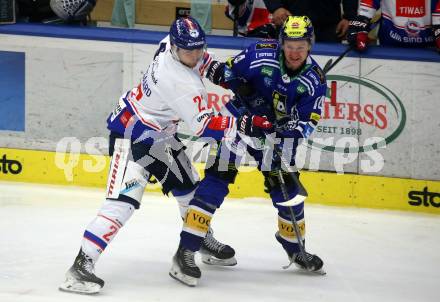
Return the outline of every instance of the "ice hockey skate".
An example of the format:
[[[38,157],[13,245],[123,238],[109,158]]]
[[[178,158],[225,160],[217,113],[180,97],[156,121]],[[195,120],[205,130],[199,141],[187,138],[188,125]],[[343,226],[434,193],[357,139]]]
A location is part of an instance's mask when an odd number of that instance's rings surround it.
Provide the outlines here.
[[[201,271],[195,263],[195,259],[194,258],[195,252],[194,252],[181,246],[180,245],[177,251],[173,258],[173,263],[169,275],[173,278],[191,287],[196,286],[201,276]]]
[[[59,290],[63,291],[76,293],[81,294],[97,294],[104,285],[104,281],[96,276],[94,273],[94,264],[92,260],[81,250],[80,250],[71,268],[67,271],[66,276],[66,281],[59,286]]]
[[[299,268],[303,270],[321,275],[325,275],[327,273],[322,269],[323,263],[322,259],[315,255],[305,252],[307,259],[306,261],[302,256],[301,253],[291,253],[284,248],[284,245],[283,247],[287,254],[290,262],[287,266],[283,266],[284,269],[287,269],[293,263]],[[275,235],[277,241],[282,245],[281,237],[277,231]]]
[[[215,239],[213,235],[214,233],[212,229],[213,228],[209,228],[207,233],[205,237],[202,242],[202,245],[200,251],[202,258],[202,262],[206,264],[212,265],[227,266],[233,266],[237,264],[235,257],[235,250],[228,245],[222,243]]]

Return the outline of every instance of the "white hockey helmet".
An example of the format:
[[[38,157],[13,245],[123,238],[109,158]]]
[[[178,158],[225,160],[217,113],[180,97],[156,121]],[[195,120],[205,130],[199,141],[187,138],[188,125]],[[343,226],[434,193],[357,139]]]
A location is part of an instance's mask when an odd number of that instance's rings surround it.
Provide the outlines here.
[[[50,0],[50,7],[58,17],[66,21],[71,21],[84,20],[91,11],[92,11],[96,4],[96,0]]]

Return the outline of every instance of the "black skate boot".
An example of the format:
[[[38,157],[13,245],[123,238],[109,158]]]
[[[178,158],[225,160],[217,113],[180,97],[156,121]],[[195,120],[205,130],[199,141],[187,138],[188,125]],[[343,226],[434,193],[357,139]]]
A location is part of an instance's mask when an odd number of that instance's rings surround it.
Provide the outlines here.
[[[195,263],[194,257],[195,253],[192,251],[181,246],[180,245],[177,251],[173,258],[173,264],[169,273],[171,277],[187,285],[192,287],[197,285],[198,280],[201,276],[201,271]]]
[[[202,246],[201,247],[200,252],[202,256],[202,260],[205,264],[225,266],[233,266],[237,264],[235,257],[235,250],[231,247],[220,242],[214,238],[212,228],[209,228],[207,233],[205,237],[202,242]]]
[[[327,273],[322,269],[323,265],[323,261],[316,255],[305,252],[307,258],[306,262],[300,253],[294,253],[290,252],[286,249],[282,243],[282,239],[278,232],[276,232],[275,235],[277,241],[282,245],[288,256],[290,262],[288,266],[283,266],[284,269],[287,269],[293,263],[299,268],[312,272],[323,275]]]
[[[76,257],[72,266],[66,273],[66,281],[60,285],[59,289],[62,291],[72,292],[82,294],[97,294],[104,285],[104,281],[96,276],[94,273],[94,263],[92,259],[84,253],[81,249]]]

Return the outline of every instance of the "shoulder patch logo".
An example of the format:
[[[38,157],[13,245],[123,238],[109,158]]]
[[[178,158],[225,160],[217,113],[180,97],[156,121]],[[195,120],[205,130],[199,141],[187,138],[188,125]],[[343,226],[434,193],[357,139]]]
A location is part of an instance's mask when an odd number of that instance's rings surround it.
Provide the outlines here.
[[[275,43],[257,43],[255,47],[257,49],[277,49],[278,45]]]
[[[297,86],[297,93],[302,94],[305,92],[306,92],[306,87],[304,85],[300,84]]]
[[[229,57],[226,61],[225,63],[227,67],[228,66],[230,69],[233,65],[233,63],[234,57]]]
[[[261,74],[266,75],[270,77],[273,75],[273,68],[271,67],[263,66],[261,70]]]
[[[264,77],[264,83],[266,87],[271,87],[272,83],[272,79],[267,77]]]
[[[314,124],[316,125],[319,121],[321,117],[320,115],[314,112],[312,112],[310,116],[310,120],[312,120],[312,122],[316,122]]]

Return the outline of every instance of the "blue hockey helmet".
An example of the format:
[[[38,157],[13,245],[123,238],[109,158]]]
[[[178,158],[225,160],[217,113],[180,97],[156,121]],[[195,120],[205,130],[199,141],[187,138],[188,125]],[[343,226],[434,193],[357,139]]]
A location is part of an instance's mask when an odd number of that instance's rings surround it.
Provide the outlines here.
[[[170,32],[169,32],[171,44],[183,49],[191,50],[205,47],[206,43],[205,33],[197,21],[193,18],[189,16],[184,18],[179,18],[173,22],[170,28]]]

